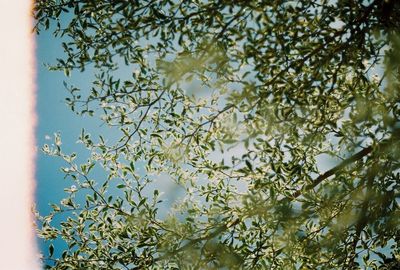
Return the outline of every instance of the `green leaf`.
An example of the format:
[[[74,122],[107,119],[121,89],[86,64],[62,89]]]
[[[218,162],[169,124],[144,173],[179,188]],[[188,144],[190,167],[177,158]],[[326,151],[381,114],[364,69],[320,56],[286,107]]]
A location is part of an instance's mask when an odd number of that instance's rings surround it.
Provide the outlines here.
[[[49,257],[52,257],[54,253],[54,248],[53,244],[50,244],[48,249],[49,251]]]
[[[249,160],[245,160],[245,163],[246,165],[249,169],[251,172],[253,170],[252,165]]]

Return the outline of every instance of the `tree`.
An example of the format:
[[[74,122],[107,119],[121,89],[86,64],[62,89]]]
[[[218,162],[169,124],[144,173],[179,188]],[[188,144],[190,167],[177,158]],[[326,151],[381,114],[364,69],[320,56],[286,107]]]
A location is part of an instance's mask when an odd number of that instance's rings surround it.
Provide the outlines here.
[[[392,0],[357,1],[349,0],[248,1],[102,0],[37,0],[34,7],[35,31],[54,29],[54,37],[62,37],[65,54],[50,69],[63,70],[68,77],[72,70],[94,69],[96,77],[89,90],[67,85],[70,95],[66,102],[74,112],[102,118],[105,123],[121,132],[119,141],[109,143],[105,137],[93,138],[84,130],[79,139],[92,155],[86,164],[74,164],[75,154],[64,153],[59,144],[43,147],[44,152],[64,159],[68,164],[63,170],[74,183],[67,196],[48,216],[40,217],[39,236],[49,240],[62,237],[68,245],[61,258],[52,258],[53,246],[45,260],[51,269],[354,269],[360,266],[394,270],[398,264],[400,243],[399,213],[400,179],[399,173],[400,99],[399,85],[400,35],[400,2]],[[148,192],[151,183],[164,172],[186,190],[185,196],[164,218],[159,209],[166,211],[157,189]],[[102,166],[107,177],[104,182],[90,178],[94,166]],[[71,213],[58,227],[51,224],[52,217],[61,213]],[[321,157],[330,157],[331,169],[321,172]],[[111,197],[109,190],[116,186],[121,192]],[[76,198],[86,196],[84,203]]]

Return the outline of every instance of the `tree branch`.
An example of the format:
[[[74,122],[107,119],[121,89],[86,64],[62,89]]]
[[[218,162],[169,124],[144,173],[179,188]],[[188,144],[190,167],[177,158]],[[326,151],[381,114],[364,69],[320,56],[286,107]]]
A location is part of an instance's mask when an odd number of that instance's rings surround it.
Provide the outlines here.
[[[305,192],[314,188],[326,179],[333,175],[338,173],[347,166],[361,159],[369,154],[373,151],[378,155],[384,152],[387,148],[392,147],[394,143],[399,142],[400,134],[400,128],[395,128],[392,133],[392,136],[388,139],[382,141],[374,147],[375,146],[370,146],[365,148],[352,156],[346,159],[341,163],[335,167],[329,170],[316,178],[313,182],[309,184],[304,186],[299,190],[293,193],[291,197],[287,198],[291,201],[295,199],[301,195]]]
[[[301,195],[306,191],[313,189],[323,181],[331,176],[336,174],[347,166],[361,159],[365,156],[372,152],[373,149],[372,146],[368,146],[370,147],[365,148],[347,159],[335,167],[320,175],[310,184],[306,185],[302,188],[294,193],[291,198],[291,200],[295,199]]]

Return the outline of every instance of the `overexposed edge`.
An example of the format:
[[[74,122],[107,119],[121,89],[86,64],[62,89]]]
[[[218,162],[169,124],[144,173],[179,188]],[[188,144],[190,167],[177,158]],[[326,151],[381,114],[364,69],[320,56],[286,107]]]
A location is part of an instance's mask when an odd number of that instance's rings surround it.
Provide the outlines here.
[[[1,65],[0,78],[1,85],[0,92],[0,121],[1,125],[0,140],[0,179],[1,183],[0,194],[0,212],[2,216],[0,224],[0,269],[15,270],[30,270],[41,269],[38,257],[38,250],[36,245],[34,229],[34,218],[31,210],[34,202],[35,176],[35,128],[36,124],[35,101],[36,88],[35,83],[35,40],[32,31],[32,19],[31,14],[32,2],[28,0],[0,0],[0,31],[2,38],[0,45],[0,61]]]

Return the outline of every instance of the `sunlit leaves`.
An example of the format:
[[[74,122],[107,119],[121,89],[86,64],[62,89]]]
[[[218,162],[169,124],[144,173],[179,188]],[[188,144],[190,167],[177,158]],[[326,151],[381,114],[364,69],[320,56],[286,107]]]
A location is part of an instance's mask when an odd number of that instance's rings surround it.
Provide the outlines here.
[[[64,85],[70,94],[66,103],[77,113],[101,118],[106,125],[118,130],[120,137],[114,142],[104,135],[96,138],[83,129],[78,141],[90,151],[90,158],[83,163],[76,154],[63,153],[60,135],[56,135],[54,143],[42,147],[44,153],[62,158],[67,164],[61,169],[73,183],[66,190],[66,197],[49,216],[42,217],[39,235],[47,240],[62,237],[69,246],[52,268],[119,269],[159,268],[168,269],[236,269],[351,268],[360,266],[396,265],[398,244],[399,144],[399,27],[400,7],[396,1],[242,1],[62,1],[35,1],[36,31],[52,28],[56,36],[63,37],[63,53],[50,69],[63,71],[73,79],[75,70],[90,73],[91,87],[83,90],[68,82]],[[170,203],[172,190],[163,190],[163,183],[172,180],[185,192],[179,200]],[[59,230],[49,222],[56,213],[65,215]],[[104,179],[92,179],[91,174],[99,165],[104,169]],[[355,153],[361,153],[359,158],[350,159]]]

